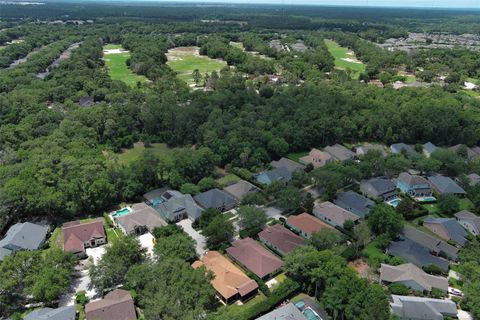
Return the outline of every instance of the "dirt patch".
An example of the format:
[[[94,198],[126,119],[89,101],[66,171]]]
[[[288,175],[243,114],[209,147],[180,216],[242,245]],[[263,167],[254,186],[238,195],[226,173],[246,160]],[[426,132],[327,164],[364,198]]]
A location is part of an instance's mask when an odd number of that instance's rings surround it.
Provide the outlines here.
[[[367,262],[361,259],[359,259],[352,262],[349,262],[348,265],[350,267],[356,271],[358,272],[361,277],[366,278],[368,277],[369,266]]]

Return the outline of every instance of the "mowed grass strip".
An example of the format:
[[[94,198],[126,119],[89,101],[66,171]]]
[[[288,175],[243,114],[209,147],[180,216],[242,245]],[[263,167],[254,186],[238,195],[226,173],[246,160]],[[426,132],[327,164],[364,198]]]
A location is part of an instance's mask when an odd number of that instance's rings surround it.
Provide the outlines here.
[[[176,48],[169,50],[168,55],[167,54],[168,60],[167,64],[177,73],[179,78],[189,84],[194,84],[192,73],[197,68],[203,77],[207,73],[211,73],[214,71],[218,71],[226,66],[226,62],[218,59],[212,59],[206,56],[198,55],[198,47],[184,47],[182,48]]]
[[[162,143],[153,143],[150,148],[145,148],[144,143],[140,142],[135,143],[133,148],[127,149],[122,152],[118,154],[118,162],[122,164],[128,164],[138,159],[144,150],[147,149],[153,152],[156,156],[164,158],[168,160],[173,160],[173,154],[181,150],[181,148],[169,148],[166,144]]]
[[[105,53],[104,58],[110,77],[114,80],[118,80],[122,81],[131,87],[135,87],[138,82],[146,82],[148,81],[146,77],[133,73],[128,67],[126,63],[130,56],[130,52],[124,52],[120,53]],[[108,44],[103,47],[104,50],[122,49],[121,45]]]
[[[365,71],[365,65],[366,64],[343,60],[348,59],[357,60],[354,54],[348,54],[348,52],[352,52],[348,48],[342,47],[334,41],[325,38],[325,42],[330,53],[334,57],[335,61],[335,66],[337,69],[346,70],[347,68],[355,72],[354,78],[358,78],[359,75]]]

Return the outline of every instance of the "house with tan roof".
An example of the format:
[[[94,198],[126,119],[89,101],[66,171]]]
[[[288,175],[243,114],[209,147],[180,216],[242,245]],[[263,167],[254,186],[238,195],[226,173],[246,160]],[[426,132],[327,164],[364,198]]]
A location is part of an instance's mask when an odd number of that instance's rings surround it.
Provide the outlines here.
[[[137,318],[133,298],[127,290],[117,289],[106,295],[103,299],[91,302],[85,305],[85,320],[136,320]]]
[[[430,275],[412,263],[408,263],[396,266],[385,264],[381,264],[380,273],[380,281],[387,284],[394,283],[400,283],[415,291],[424,292],[431,292],[433,288],[440,290],[443,292],[447,292],[448,288],[448,282],[447,278],[438,276]]]
[[[80,258],[86,257],[86,248],[96,247],[106,243],[107,241],[105,231],[103,225],[103,219],[99,219],[85,223],[81,223],[81,220],[65,223],[62,228],[64,245],[64,251],[71,252]]]
[[[239,299],[243,301],[247,300],[255,295],[258,289],[258,284],[247,276],[237,267],[225,257],[216,251],[209,251],[202,259],[195,261],[192,265],[193,268],[205,267],[206,270],[210,271],[214,274],[214,278],[211,281],[212,286],[214,287],[222,301],[228,304],[233,302]]]
[[[303,213],[299,215],[292,215],[288,217],[286,224],[288,227],[297,232],[303,237],[309,239],[313,233],[323,230],[321,229],[337,230],[332,227],[319,219],[307,213]]]
[[[324,151],[328,153],[337,161],[341,161],[341,162],[349,160],[351,160],[355,157],[355,153],[343,146],[339,144],[335,144],[335,145],[324,147]]]
[[[243,239],[239,239],[233,242],[231,247],[229,247],[226,251],[231,257],[247,269],[252,272],[260,278],[265,279],[270,277],[280,271],[283,264],[282,260],[251,238],[247,238]]]
[[[300,246],[304,244],[304,239],[293,232],[287,229],[280,224],[276,224],[272,226],[267,226],[265,229],[258,233],[259,240],[267,246],[279,253],[282,256],[287,254],[295,249]]]
[[[360,217],[351,212],[340,207],[329,201],[326,201],[321,203],[317,201],[314,207],[312,212],[317,218],[321,219],[331,225],[341,227],[349,220],[353,222],[359,221]]]
[[[259,191],[259,189],[255,186],[249,182],[244,180],[241,180],[233,184],[227,186],[223,188],[223,190],[232,195],[239,201],[240,201],[246,196],[251,193],[254,193]]]
[[[132,212],[128,214],[114,218],[117,225],[125,234],[133,234],[140,235],[146,232],[150,232],[156,227],[166,226],[167,224],[160,216],[156,210],[152,207],[144,203],[137,203],[132,206]]]
[[[313,148],[309,153],[308,155],[300,158],[299,162],[305,165],[312,164],[314,168],[318,168],[323,166],[329,163],[334,161],[334,158],[329,153]]]

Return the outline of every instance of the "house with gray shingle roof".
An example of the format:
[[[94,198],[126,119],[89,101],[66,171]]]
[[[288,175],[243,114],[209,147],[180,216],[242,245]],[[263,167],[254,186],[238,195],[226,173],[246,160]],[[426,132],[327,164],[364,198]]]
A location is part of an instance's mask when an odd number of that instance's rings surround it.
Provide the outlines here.
[[[380,273],[380,281],[387,284],[394,283],[400,283],[415,291],[425,292],[429,292],[434,288],[438,289],[446,293],[448,289],[448,279],[444,277],[436,276],[428,274],[412,263],[407,263],[395,266],[386,264],[381,264]]]
[[[176,222],[186,218],[188,218],[193,221],[199,218],[203,210],[196,203],[191,195],[187,194],[182,194],[181,192],[174,190],[170,190],[166,188],[160,188],[152,191],[144,195],[144,197],[149,205],[153,207],[160,215],[163,220],[170,222]]]
[[[303,314],[293,303],[289,302],[289,303],[274,310],[256,319],[257,320],[307,320],[307,319]]]
[[[391,295],[391,301],[390,305],[392,312],[402,320],[443,320],[445,316],[454,317],[456,318],[457,314],[457,309],[456,305],[453,301],[445,299],[436,299],[419,297],[407,296]]]
[[[20,250],[36,250],[42,247],[45,241],[49,228],[48,226],[44,226],[28,222],[23,223],[18,223],[10,227],[5,236],[0,242],[0,261],[2,261],[4,257]]]
[[[408,156],[412,156],[417,154],[417,153],[411,146],[404,143],[395,143],[390,146],[391,152],[395,154],[405,153]]]
[[[428,142],[424,144],[423,145],[423,153],[426,157],[430,157],[431,155],[437,148],[433,143],[429,142]]]
[[[373,201],[353,191],[347,191],[338,194],[336,198],[333,202],[338,206],[353,213],[361,218],[366,218],[371,210],[375,205]]]
[[[428,180],[433,189],[440,194],[452,194],[458,196],[463,196],[466,194],[465,190],[458,185],[455,181],[448,177],[438,175],[436,176],[429,176]]]
[[[261,184],[269,185],[275,181],[280,181],[287,182],[291,180],[292,176],[291,172],[286,168],[282,167],[276,169],[260,172],[256,177],[256,181]]]
[[[434,236],[420,230],[410,225],[405,225],[401,232],[404,237],[416,242],[438,255],[442,253],[452,260],[456,260],[458,256],[459,249]]]
[[[456,213],[455,216],[456,220],[465,228],[474,235],[476,236],[480,235],[480,216],[478,216],[471,212],[466,210],[462,210],[462,211]]]
[[[468,180],[470,186],[475,186],[480,183],[480,175],[476,174],[477,173],[473,173],[466,176],[466,177]]]
[[[318,218],[333,226],[343,227],[345,223],[349,220],[355,223],[360,217],[356,215],[351,212],[340,207],[331,202],[327,201],[323,202],[316,201],[312,213]]]
[[[37,309],[31,312],[25,316],[24,320],[76,320],[76,310],[74,305],[54,309],[50,308],[45,308]]]
[[[194,200],[202,207],[206,209],[211,208],[216,208],[222,212],[227,211],[232,209],[236,206],[237,202],[236,198],[230,194],[224,191],[215,188],[194,196]]]
[[[234,197],[240,201],[248,194],[258,192],[259,190],[258,188],[249,182],[248,182],[244,180],[240,180],[240,181],[225,187],[223,190],[234,196]]]
[[[458,221],[452,218],[439,218],[428,216],[423,221],[423,226],[430,230],[437,235],[443,239],[447,240],[451,240],[459,245],[463,246],[467,241],[468,232],[466,231]]]
[[[328,146],[324,148],[324,151],[331,155],[336,161],[344,161],[351,160],[355,157],[355,153],[343,146],[339,144],[336,144],[332,146]]]
[[[389,179],[377,178],[373,178],[369,180],[365,180],[360,183],[360,189],[363,194],[368,197],[374,199],[381,198],[385,201],[391,200],[397,197],[398,194],[396,188],[395,184]]]
[[[438,267],[444,271],[448,271],[449,262],[445,259],[432,255],[428,248],[407,238],[399,241],[392,241],[387,249],[387,253],[392,256],[400,257],[406,261],[414,264],[422,268],[427,266],[434,265]]]
[[[465,145],[461,144],[458,144],[449,148],[448,149],[458,154],[462,149],[463,147],[466,152],[466,160],[473,160],[479,157],[480,157],[480,155],[472,149]]]
[[[397,188],[401,190],[402,192],[407,194],[413,197],[426,197],[432,195],[432,189],[428,181],[424,178],[418,175],[412,175],[406,172],[402,172],[396,180],[396,184]]]
[[[148,231],[152,231],[156,227],[166,226],[167,224],[160,216],[156,210],[152,207],[143,202],[132,205],[132,212],[128,214],[122,216],[116,217],[114,219],[119,228],[127,235],[131,234],[135,234],[139,235],[143,234]]]
[[[289,172],[293,174],[295,172],[300,171],[300,172],[304,170],[306,166],[287,158],[283,157],[277,161],[273,161],[271,162],[271,166],[276,169],[281,168],[286,168]]]
[[[357,156],[365,156],[368,152],[375,151],[380,152],[382,156],[386,157],[387,155],[387,153],[382,145],[378,144],[363,144],[355,147],[355,151]]]

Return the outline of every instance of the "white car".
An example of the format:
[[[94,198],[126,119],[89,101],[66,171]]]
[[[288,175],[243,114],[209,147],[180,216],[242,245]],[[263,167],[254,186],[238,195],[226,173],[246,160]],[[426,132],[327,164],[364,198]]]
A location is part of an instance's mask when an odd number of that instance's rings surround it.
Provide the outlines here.
[[[448,290],[449,293],[456,296],[461,296],[459,297],[463,296],[463,292],[461,290],[451,287],[449,287]]]

